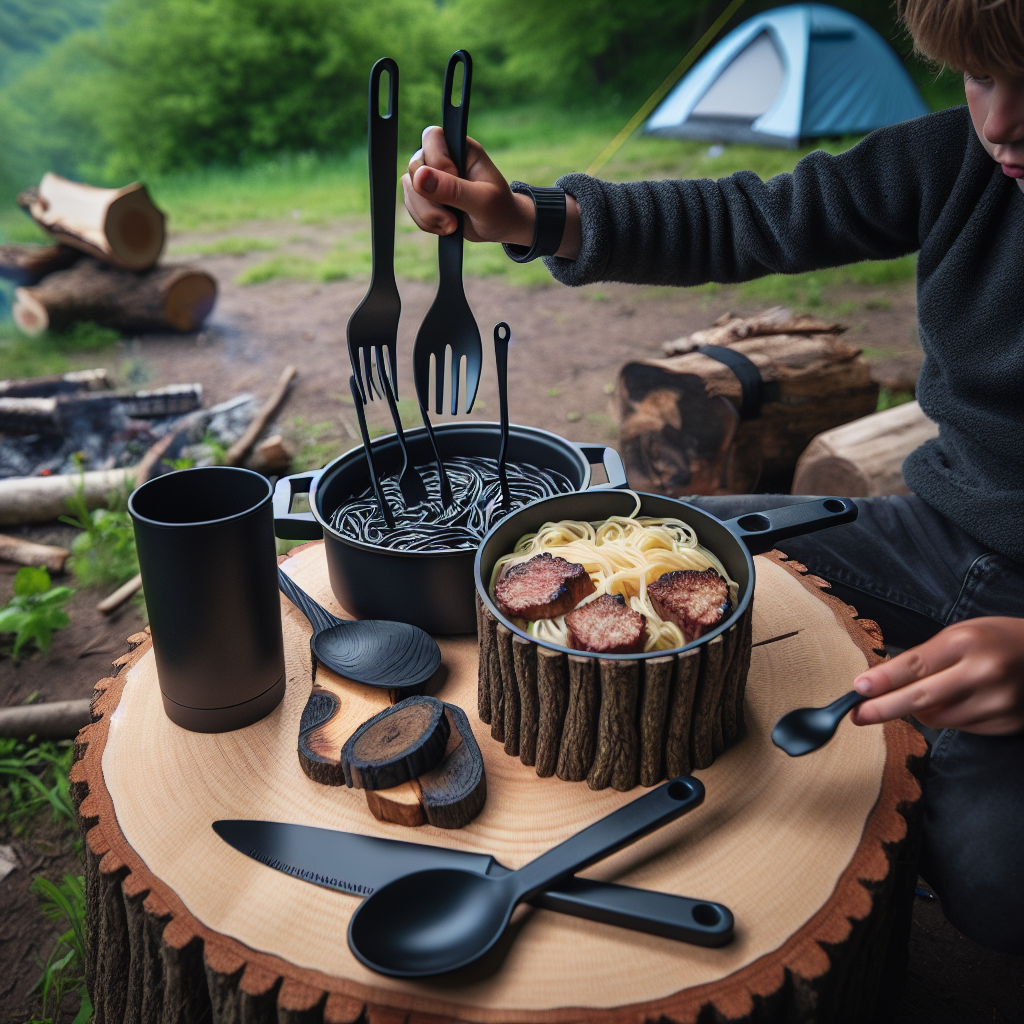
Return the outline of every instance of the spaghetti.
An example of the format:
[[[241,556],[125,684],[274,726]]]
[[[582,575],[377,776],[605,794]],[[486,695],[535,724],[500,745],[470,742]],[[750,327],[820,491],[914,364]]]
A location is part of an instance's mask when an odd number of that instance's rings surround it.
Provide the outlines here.
[[[389,550],[421,552],[475,549],[494,524],[512,512],[537,499],[574,491],[572,482],[559,472],[524,463],[507,462],[506,473],[512,498],[511,509],[503,509],[496,459],[476,456],[457,456],[445,460],[445,468],[452,488],[453,504],[445,509],[440,497],[439,473],[433,463],[417,467],[428,492],[428,501],[412,507],[405,506],[396,476],[384,478],[380,483],[394,513],[395,530],[388,529],[381,514],[373,491],[370,487],[334,512],[330,520],[331,527],[343,536]]]
[[[662,619],[655,610],[647,592],[647,586],[665,573],[677,570],[716,570],[728,583],[730,604],[735,607],[739,587],[729,576],[721,562],[710,550],[700,544],[693,528],[680,519],[636,517],[640,502],[637,498],[637,508],[630,517],[615,516],[595,523],[573,520],[547,523],[536,533],[523,536],[513,551],[496,562],[490,585],[491,595],[499,577],[507,568],[547,551],[585,567],[597,589],[580,603],[580,607],[604,594],[622,595],[630,607],[647,618],[645,652],[683,647],[687,642],[677,624]],[[551,619],[516,623],[536,639],[569,647],[565,615]]]

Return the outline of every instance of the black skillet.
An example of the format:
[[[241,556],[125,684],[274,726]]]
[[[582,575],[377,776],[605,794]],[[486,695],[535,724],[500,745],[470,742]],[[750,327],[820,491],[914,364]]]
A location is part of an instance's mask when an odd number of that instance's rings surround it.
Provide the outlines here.
[[[753,555],[767,551],[783,540],[856,520],[858,511],[852,499],[835,497],[821,498],[724,521],[680,500],[641,492],[639,516],[680,518],[696,530],[699,542],[719,557],[729,575],[739,585],[736,605],[717,627],[679,650],[691,649],[708,642],[730,628],[744,614],[752,598],[754,586]],[[510,553],[523,535],[537,531],[544,523],[569,519],[596,522],[614,515],[631,516],[636,504],[634,492],[605,490],[560,495],[536,501],[507,517],[488,533],[478,550],[474,568],[476,587],[483,602],[498,621],[523,638],[528,635],[502,614],[490,596],[489,585],[495,562],[503,555]],[[620,655],[572,653],[612,660],[636,660],[673,653],[662,651]],[[560,646],[528,636],[531,641],[549,649],[563,650]]]

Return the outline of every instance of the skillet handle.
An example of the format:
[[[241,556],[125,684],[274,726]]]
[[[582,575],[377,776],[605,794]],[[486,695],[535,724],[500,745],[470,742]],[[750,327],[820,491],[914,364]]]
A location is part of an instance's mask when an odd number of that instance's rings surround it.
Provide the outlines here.
[[[851,498],[827,497],[756,513],[750,513],[724,522],[725,526],[746,545],[752,556],[771,550],[778,541],[791,537],[804,535],[833,526],[854,522],[858,515],[858,508]]]
[[[621,489],[629,487],[623,463],[620,455],[615,449],[607,445],[591,444],[577,444],[583,455],[591,465],[603,464],[608,479],[607,483],[589,486],[588,490],[607,489]]]
[[[323,538],[323,529],[310,511],[291,512],[295,497],[308,494],[313,485],[323,473],[323,469],[315,471],[290,475],[279,478],[276,484],[273,499],[275,535],[282,539],[305,540],[317,540]]]

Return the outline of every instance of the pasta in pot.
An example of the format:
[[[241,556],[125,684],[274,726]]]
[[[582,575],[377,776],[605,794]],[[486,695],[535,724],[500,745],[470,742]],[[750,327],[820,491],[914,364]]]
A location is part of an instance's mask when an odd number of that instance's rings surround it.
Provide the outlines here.
[[[674,518],[637,517],[635,511],[631,517],[614,516],[599,522],[568,520],[545,523],[537,533],[522,536],[511,554],[499,558],[495,565],[490,584],[491,596],[499,578],[510,567],[546,552],[584,566],[597,590],[581,601],[579,607],[605,594],[622,595],[629,606],[647,618],[646,652],[679,648],[687,643],[677,624],[662,619],[655,610],[647,593],[647,586],[665,573],[677,570],[716,570],[728,583],[730,606],[735,607],[739,587],[729,576],[721,562],[710,550],[699,544],[696,532],[684,521]],[[518,626],[537,639],[569,647],[565,615],[533,621],[515,620]]]

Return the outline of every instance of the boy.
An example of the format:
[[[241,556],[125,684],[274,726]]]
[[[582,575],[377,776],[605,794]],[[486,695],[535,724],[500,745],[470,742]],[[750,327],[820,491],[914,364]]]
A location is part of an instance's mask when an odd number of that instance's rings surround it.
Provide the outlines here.
[[[407,208],[421,229],[443,235],[455,228],[449,206],[464,210],[467,239],[502,242],[513,260],[544,256],[554,278],[572,286],[603,280],[689,286],[713,280],[724,283],[918,252],[918,330],[925,357],[916,393],[923,409],[940,427],[939,437],[910,454],[903,469],[912,496],[860,500],[858,522],[784,544],[786,552],[832,583],[834,592],[880,623],[888,643],[906,651],[856,679],[857,691],[871,697],[850,716],[860,726],[912,715],[932,745],[925,795],[925,839],[921,872],[942,898],[947,918],[972,939],[1003,952],[1024,953],[1024,410],[1024,0],[899,0],[900,12],[920,53],[964,73],[967,105],[875,131],[842,156],[812,152],[790,173],[762,182],[750,171],[719,180],[609,183],[572,173],[545,191],[506,181],[478,144],[470,140],[466,180],[455,177],[440,128],[428,128],[403,180]],[[781,503],[764,495],[693,500],[723,518]]]

